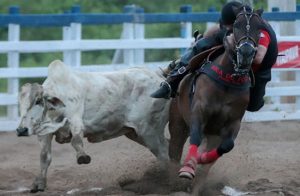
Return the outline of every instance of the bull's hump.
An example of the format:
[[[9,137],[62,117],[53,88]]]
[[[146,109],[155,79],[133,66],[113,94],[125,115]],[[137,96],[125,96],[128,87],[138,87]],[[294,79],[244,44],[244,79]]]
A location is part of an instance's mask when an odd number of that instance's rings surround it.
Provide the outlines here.
[[[67,73],[69,73],[69,69],[62,61],[58,60],[55,60],[51,62],[48,67],[48,77],[53,77],[57,78],[66,77]]]

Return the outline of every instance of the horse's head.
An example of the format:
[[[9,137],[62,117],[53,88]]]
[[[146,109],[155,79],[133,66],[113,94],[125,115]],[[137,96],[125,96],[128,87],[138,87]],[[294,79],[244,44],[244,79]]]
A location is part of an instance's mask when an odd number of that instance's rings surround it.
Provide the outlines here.
[[[233,25],[233,38],[234,56],[235,58],[233,60],[235,65],[234,67],[235,71],[239,74],[244,74],[248,73],[251,67],[252,62],[256,54],[257,47],[260,36],[260,32],[261,26],[263,22],[262,17],[261,19],[262,10],[253,11],[249,6],[243,6],[235,10],[237,14],[236,19]]]

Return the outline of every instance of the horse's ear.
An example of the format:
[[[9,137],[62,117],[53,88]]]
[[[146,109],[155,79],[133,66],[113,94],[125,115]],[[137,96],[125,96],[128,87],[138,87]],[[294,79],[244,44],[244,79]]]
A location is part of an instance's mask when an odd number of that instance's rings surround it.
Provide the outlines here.
[[[232,9],[236,16],[241,10],[241,7],[239,6],[232,6]]]
[[[259,9],[254,12],[256,13],[260,16],[261,16],[264,10],[263,9],[263,8]]]

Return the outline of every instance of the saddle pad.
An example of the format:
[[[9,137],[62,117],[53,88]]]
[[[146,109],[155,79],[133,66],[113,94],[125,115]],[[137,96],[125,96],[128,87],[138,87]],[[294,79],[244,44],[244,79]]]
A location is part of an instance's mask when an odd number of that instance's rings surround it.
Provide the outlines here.
[[[251,87],[251,80],[249,74],[243,75],[234,75],[234,70],[227,70],[223,67],[219,65],[211,63],[212,62],[208,62],[204,64],[203,64],[201,68],[196,71],[199,73],[203,73],[210,77],[213,80],[219,84],[223,87],[232,88],[238,90],[245,90]]]

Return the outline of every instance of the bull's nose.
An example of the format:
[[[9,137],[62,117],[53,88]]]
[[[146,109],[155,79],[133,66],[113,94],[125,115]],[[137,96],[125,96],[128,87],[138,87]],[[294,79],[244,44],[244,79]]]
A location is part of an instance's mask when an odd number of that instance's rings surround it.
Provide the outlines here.
[[[19,127],[15,130],[17,131],[17,136],[28,136],[28,128],[24,127]]]

